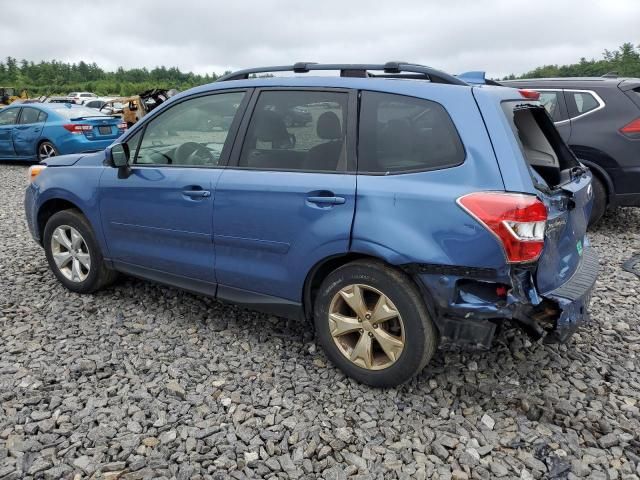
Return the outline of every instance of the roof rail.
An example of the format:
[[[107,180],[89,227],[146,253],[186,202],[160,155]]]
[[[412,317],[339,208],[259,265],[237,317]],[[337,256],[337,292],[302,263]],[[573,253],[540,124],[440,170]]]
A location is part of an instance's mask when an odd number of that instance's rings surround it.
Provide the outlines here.
[[[394,61],[383,64],[322,64],[311,62],[299,62],[292,65],[250,68],[230,73],[219,78],[218,82],[225,81],[247,79],[252,75],[264,73],[279,72],[308,73],[312,71],[340,71],[341,76],[358,77],[387,77],[405,72],[415,74],[408,78],[424,79],[436,83],[459,85],[469,85],[465,82],[454,76],[430,67],[411,63]],[[382,71],[383,75],[374,75],[368,71]]]
[[[607,72],[607,73],[601,76],[601,78],[618,78],[619,76],[618,72],[616,71],[610,71],[612,72]]]

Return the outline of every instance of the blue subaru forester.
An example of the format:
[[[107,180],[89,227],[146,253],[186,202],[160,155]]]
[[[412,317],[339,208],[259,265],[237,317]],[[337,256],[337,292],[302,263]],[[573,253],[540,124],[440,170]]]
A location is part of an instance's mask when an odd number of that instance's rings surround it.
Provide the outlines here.
[[[591,174],[565,145],[544,108],[527,91],[493,86],[472,86],[446,73],[419,65],[392,62],[382,65],[325,65],[302,63],[291,66],[244,70],[173,97],[101,153],[55,157],[31,168],[25,204],[30,231],[42,246],[55,276],[72,292],[90,293],[110,283],[118,271],[286,317],[314,322],[317,337],[328,357],[350,377],[374,386],[396,386],[420,372],[440,345],[460,344],[487,348],[503,321],[508,320],[536,338],[563,343],[588,317],[587,308],[599,265],[585,235],[592,202]],[[305,75],[253,79],[254,74],[287,71]],[[337,71],[341,75],[307,77],[310,71]]]

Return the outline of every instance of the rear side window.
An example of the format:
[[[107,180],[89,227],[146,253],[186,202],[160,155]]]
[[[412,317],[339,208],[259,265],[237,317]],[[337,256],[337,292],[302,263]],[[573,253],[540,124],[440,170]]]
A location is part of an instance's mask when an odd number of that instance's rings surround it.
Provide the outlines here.
[[[531,169],[537,173],[550,187],[557,186],[561,180],[561,172],[578,165],[577,161],[564,142],[544,109],[535,104],[516,102],[503,102],[502,106],[522,151],[524,157]]]
[[[573,117],[590,112],[598,108],[600,104],[593,94],[589,92],[585,92],[565,91],[571,116]]]
[[[328,172],[345,171],[347,158],[345,141],[348,94],[339,92],[311,91],[296,91],[266,91],[261,93],[254,110],[246,135],[239,162],[240,167],[268,170],[295,170]]]
[[[544,106],[547,111],[552,118],[554,122],[557,122],[563,120],[561,110],[559,103],[559,96],[560,92],[556,91],[541,91],[539,99],[540,103]]]
[[[442,105],[432,101],[399,95],[364,91],[361,98],[358,149],[358,173],[387,174],[426,170],[440,169],[460,165],[465,159],[464,147],[452,120]]]
[[[33,108],[26,107],[22,109],[18,124],[31,124],[38,123],[39,114],[42,113],[38,110]]]

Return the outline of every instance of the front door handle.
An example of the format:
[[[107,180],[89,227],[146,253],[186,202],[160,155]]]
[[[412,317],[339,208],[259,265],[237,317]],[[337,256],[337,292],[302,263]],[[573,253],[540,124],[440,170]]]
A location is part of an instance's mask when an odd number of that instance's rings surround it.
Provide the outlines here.
[[[184,190],[182,193],[186,196],[193,198],[206,198],[211,196],[211,192],[208,190]]]
[[[307,201],[311,203],[325,205],[337,205],[345,203],[345,198],[336,196],[311,196],[307,197]]]

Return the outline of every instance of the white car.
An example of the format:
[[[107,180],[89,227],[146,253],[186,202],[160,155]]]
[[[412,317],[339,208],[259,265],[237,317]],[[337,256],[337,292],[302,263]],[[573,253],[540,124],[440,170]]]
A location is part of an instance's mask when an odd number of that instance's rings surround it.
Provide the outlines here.
[[[74,103],[82,105],[85,102],[90,99],[97,98],[97,95],[93,93],[89,92],[70,92],[67,97],[70,100]]]

